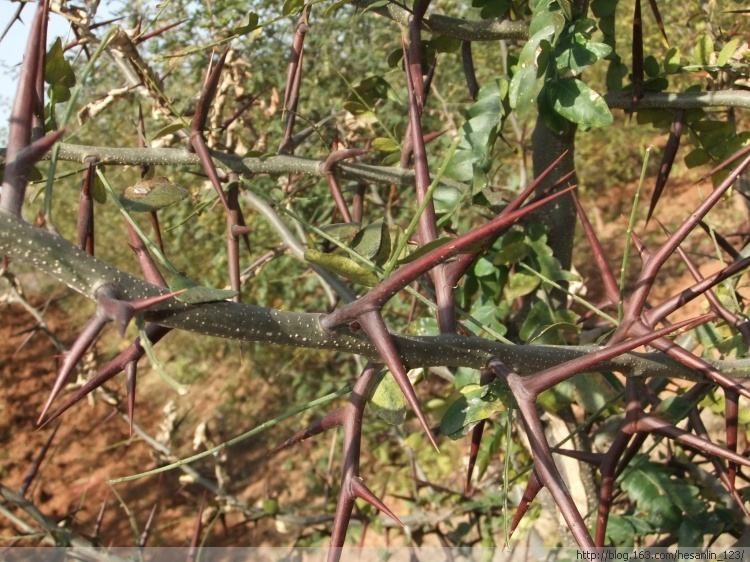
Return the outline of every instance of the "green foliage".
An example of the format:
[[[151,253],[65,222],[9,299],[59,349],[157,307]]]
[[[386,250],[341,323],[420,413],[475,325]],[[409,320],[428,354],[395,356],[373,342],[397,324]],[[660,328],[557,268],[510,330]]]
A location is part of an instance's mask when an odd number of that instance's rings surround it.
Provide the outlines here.
[[[620,482],[620,486],[634,503],[634,509],[632,513],[614,517],[612,526],[608,528],[608,537],[616,544],[636,544],[637,538],[653,532],[672,533],[676,536],[678,545],[689,546],[701,543],[702,536],[707,533],[719,534],[731,528],[733,515],[724,505],[715,503],[717,499],[712,491],[702,488],[666,469],[665,465],[652,462],[642,455],[637,455],[623,473]]]

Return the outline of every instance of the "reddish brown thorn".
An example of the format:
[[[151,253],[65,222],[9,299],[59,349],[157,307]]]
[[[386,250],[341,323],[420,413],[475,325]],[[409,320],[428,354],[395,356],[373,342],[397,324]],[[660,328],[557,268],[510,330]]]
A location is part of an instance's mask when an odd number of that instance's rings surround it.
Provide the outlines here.
[[[43,20],[41,24],[40,47],[38,51],[38,55],[39,59],[36,70],[35,85],[35,108],[32,123],[32,129],[31,140],[34,141],[43,136],[45,130],[44,89],[45,79],[44,81],[46,55],[47,33],[49,14],[49,0],[44,0],[43,5]]]
[[[451,286],[455,286],[463,276],[477,257],[485,250],[492,245],[502,232],[497,232],[485,238],[479,248],[458,256],[452,263],[446,266],[448,273],[448,281]],[[495,220],[515,212],[523,205],[539,186],[560,163],[568,154],[568,150],[565,150],[557,157],[530,183],[506,206]],[[561,185],[575,174],[574,170],[566,174],[555,183],[555,186]]]
[[[366,154],[366,149],[350,149],[338,150],[331,153],[323,163],[321,169],[328,181],[330,192],[334,199],[336,206],[344,221],[345,222],[352,222],[352,218],[348,206],[345,201],[336,177],[334,170],[336,164],[346,159],[353,158]]]
[[[239,228],[239,213],[238,186],[236,182],[233,182],[227,192],[228,209],[226,214],[227,230],[226,238],[228,269],[231,289],[237,293],[233,298],[234,302],[239,302],[241,290],[240,269],[240,261],[239,238],[235,232],[235,228]]]
[[[97,311],[81,332],[69,350],[65,355],[52,389],[48,398],[37,421],[37,426],[41,425],[52,403],[68,381],[76,366],[80,360],[89,348],[95,341],[101,331],[110,319],[101,311]]]
[[[415,0],[412,12],[413,14],[413,19],[418,22],[421,23],[428,8],[432,0]]]
[[[676,155],[680,145],[680,141],[685,121],[685,110],[681,109],[676,112],[674,120],[671,126],[669,137],[663,154],[655,185],[646,219],[646,225],[651,217],[667,183]],[[654,0],[649,0],[653,8],[655,5]]]
[[[636,431],[645,431],[664,435],[686,447],[696,450],[708,456],[717,456],[740,465],[746,466],[750,466],[750,460],[726,449],[707,440],[691,434],[689,432],[680,429],[653,415],[643,414],[638,419],[636,423]]]
[[[641,448],[648,437],[648,433],[638,433],[633,438],[623,453],[615,471],[615,475],[618,476],[622,473]]]
[[[45,20],[45,5],[39,2],[29,35],[11,115],[5,159],[6,163],[3,179],[2,194],[0,201],[0,210],[20,218],[25,193],[27,180],[32,162],[21,163],[21,152],[28,147],[31,140],[32,119],[34,114],[35,87],[40,56],[38,52],[46,47],[41,41],[43,34],[43,24]]]
[[[698,183],[704,181],[718,172],[728,167],[733,163],[746,155],[750,154],[750,144],[739,149],[703,176],[702,176],[695,182]]]
[[[730,390],[725,391],[725,427],[727,448],[732,452],[737,452],[738,421],[739,407],[738,409],[739,398],[738,394]],[[737,465],[730,462],[728,466],[728,478],[730,486],[734,489],[737,470]]]
[[[193,131],[190,138],[191,144],[199,158],[203,169],[215,190],[225,209],[228,209],[228,204],[226,196],[224,192],[215,166],[205,141],[200,132]]]
[[[58,422],[55,426],[39,452],[34,459],[26,475],[18,492],[21,497],[25,496],[37,474],[42,463],[61,425]]]
[[[735,314],[726,308],[711,290],[707,290],[704,294],[708,301],[712,310],[728,324],[741,332],[745,345],[750,346],[750,325],[747,320]],[[677,250],[681,258],[688,268],[693,278],[699,283],[705,281],[696,265],[682,249],[678,246]]]
[[[532,471],[521,499],[515,511],[509,527],[509,536],[512,535],[516,528],[527,512],[531,504],[543,487],[536,474],[534,471]]]
[[[579,220],[581,224],[592,251],[594,260],[598,270],[604,289],[606,297],[611,305],[617,305],[620,301],[620,293],[617,281],[609,265],[605,256],[605,252],[598,238],[595,233],[586,213],[575,192],[571,192],[571,196],[575,205]]]
[[[471,436],[469,456],[466,478],[464,489],[464,494],[468,496],[472,491],[471,481],[481,443],[486,420],[480,420],[472,430]]]
[[[137,45],[154,37],[161,35],[166,32],[179,26],[188,21],[188,19],[186,18],[167,25],[160,28],[144,34],[138,36],[133,39],[133,43]]]
[[[423,110],[425,102],[425,94],[422,70],[422,54],[420,22],[413,18],[409,21],[408,30],[408,44],[404,50],[404,60],[406,64],[407,80],[410,91],[413,96],[417,111],[420,116]]]
[[[355,189],[352,205],[352,217],[353,221],[357,223],[361,223],[363,217],[364,203],[364,197],[366,188],[364,184],[358,183]]]
[[[435,449],[439,450],[433,434],[419,404],[419,401],[409,379],[405,368],[389,332],[379,312],[375,310],[361,314],[358,319],[361,326],[391,372],[410,406],[418,419],[428,439]]]
[[[279,452],[288,448],[309,438],[324,432],[333,427],[342,425],[345,414],[345,410],[341,409],[337,409],[327,414],[323,417],[313,422],[306,428],[296,433],[272,450],[268,456],[273,456]]]
[[[741,255],[728,240],[714,229],[704,222],[706,221],[701,220],[698,225],[713,239],[715,239],[718,246],[734,260],[738,260],[742,257]]]
[[[65,131],[64,129],[59,129],[49,133],[33,142],[19,153],[16,158],[15,165],[27,170],[42,158],[63,135]]]
[[[646,263],[653,256],[649,250],[645,245],[641,239],[635,232],[631,232],[631,241],[633,244],[641,259],[642,263]]]
[[[596,466],[600,465],[604,455],[600,453],[596,453],[588,451],[581,451],[569,449],[553,448],[551,452],[575,459],[582,462]]]
[[[242,237],[245,243],[246,248],[248,252],[251,252],[250,240],[248,235],[251,230],[247,225],[241,207],[238,207],[238,223],[237,228],[236,235]]]
[[[650,7],[655,19],[664,39],[668,42],[667,36],[664,23],[657,4],[656,0],[649,0]]]
[[[682,307],[699,296],[707,293],[713,287],[747,268],[750,264],[750,256],[729,265],[722,270],[706,278],[702,278],[699,282],[671,297],[659,305],[648,311],[643,314],[643,318],[647,325],[652,326],[664,319],[675,311]]]
[[[632,101],[634,109],[643,94],[644,68],[643,41],[642,21],[641,6],[641,0],[635,0],[632,30],[632,73],[633,95]]]
[[[599,503],[597,511],[597,515],[595,535],[595,543],[597,547],[603,547],[605,542],[607,525],[610,513],[616,475],[616,470],[618,462],[631,439],[631,435],[621,430],[617,434],[607,453],[604,456],[600,467],[601,477],[599,491]],[[629,378],[625,385],[632,384]],[[639,403],[634,405],[639,408]]]
[[[224,121],[219,128],[219,132],[223,132],[234,122],[248,109],[256,102],[259,96],[253,96],[245,100],[235,112],[226,119]]]
[[[140,338],[136,338],[134,342],[110,361],[80,388],[73,392],[69,398],[43,422],[42,427],[46,426],[91,392],[108,381],[124,369],[128,363],[139,360],[145,352],[140,343]],[[146,327],[146,333],[152,345],[162,339],[172,329],[152,324]]]
[[[191,125],[191,129],[192,133],[201,133],[204,129],[210,106],[214,98],[224,64],[230,48],[225,48],[215,63],[211,62],[207,71],[202,90]]]
[[[542,371],[524,379],[524,387],[528,393],[535,396],[544,391],[580,372],[591,369],[598,364],[650,343],[671,333],[681,329],[691,329],[714,318],[714,314],[706,314],[677,323],[652,332],[648,331],[642,335],[604,348]]]
[[[326,315],[320,322],[325,329],[332,329],[340,325],[356,320],[361,313],[379,308],[400,290],[437,265],[464,251],[472,251],[475,246],[484,242],[487,238],[504,231],[523,217],[571,191],[576,186],[572,186],[552,194],[513,212],[497,217],[491,221],[430,251],[411,262],[404,265],[362,297]]]
[[[743,500],[736,490],[734,475],[736,475],[737,467],[735,463],[729,462],[729,466],[732,470],[732,475],[730,479],[730,474],[721,462],[716,457],[712,455],[710,460],[721,482],[726,488],[746,517],[750,512],[745,506]],[[708,433],[697,409],[692,407],[689,416],[690,422],[694,429],[697,435],[707,440],[709,439]]]
[[[552,453],[544,433],[544,429],[536,409],[536,395],[528,389],[529,379],[521,377],[512,371],[499,359],[491,359],[487,365],[487,369],[491,370],[496,377],[507,384],[517,404],[518,408],[534,459],[534,469],[539,480],[550,492],[569,529],[581,548],[591,548],[594,544],[581,515],[565,485],[552,457]]]
[[[156,241],[157,245],[159,248],[162,254],[165,254],[164,241],[163,243],[162,235],[158,218],[157,211],[150,211],[149,216],[150,220]]]
[[[129,244],[136,256],[146,281],[152,284],[163,288],[167,288],[167,284],[165,280],[142,240],[130,223],[126,223],[129,240]]]
[[[651,345],[686,367],[699,372],[709,380],[720,386],[724,389],[734,391],[747,398],[750,398],[750,391],[733,379],[719,372],[704,360],[698,357],[671,341],[666,339],[658,339],[653,341]]]
[[[136,399],[137,366],[137,361],[130,361],[125,365],[127,402],[129,425],[129,436],[132,437],[133,433],[134,415]]]
[[[89,162],[82,181],[79,202],[77,229],[77,239],[79,248],[90,255],[94,255],[94,204],[92,190],[94,180],[96,164],[93,162]]]
[[[468,465],[464,491],[464,495],[469,495],[471,491],[471,481],[480,446],[485,424],[485,420],[480,420],[472,430]],[[489,369],[483,369],[480,374],[480,379],[479,383],[483,386],[488,385],[494,379],[495,375],[493,371]]]
[[[241,236],[246,235],[251,232],[251,229],[247,226],[234,225],[231,230],[232,234],[237,237]]]
[[[350,479],[349,483],[351,490],[350,492],[353,497],[358,497],[367,502],[390,518],[400,526],[405,527],[403,523],[381,500],[370,491],[359,476],[354,476]]]
[[[304,44],[305,36],[309,29],[307,22],[308,11],[306,7],[297,23],[291,49],[287,73],[283,106],[286,115],[286,120],[282,142],[278,152],[292,152],[294,148],[292,138],[299,99],[304,53]]]
[[[535,402],[525,397],[522,380],[516,374],[512,374],[507,379],[518,404],[520,414],[527,434],[534,458],[534,468],[539,480],[550,492],[569,529],[581,549],[594,547],[594,543],[582,518],[553,460],[549,446],[544,435],[544,430],[537,413]]]
[[[699,206],[694,212],[690,214],[661,247],[648,260],[644,265],[639,276],[637,287],[629,299],[619,331],[627,331],[632,324],[642,313],[649,293],[654,283],[659,270],[667,260],[695,227],[716,204],[730,187],[739,175],[750,163],[750,157],[747,157]]]
[[[471,41],[463,41],[461,45],[462,65],[465,78],[469,94],[472,100],[476,100],[479,90],[479,85],[477,81],[476,76],[473,59]]]

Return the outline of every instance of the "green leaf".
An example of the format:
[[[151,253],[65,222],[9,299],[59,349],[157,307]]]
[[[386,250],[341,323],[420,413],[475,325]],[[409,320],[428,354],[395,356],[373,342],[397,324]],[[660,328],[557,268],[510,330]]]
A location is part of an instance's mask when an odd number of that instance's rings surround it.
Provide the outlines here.
[[[352,241],[352,247],[357,253],[381,266],[390,256],[391,249],[390,238],[388,228],[384,221],[381,220],[366,226],[357,233]]]
[[[536,276],[529,273],[518,271],[509,275],[509,281],[505,288],[505,297],[508,301],[512,301],[519,297],[526,295],[534,291],[540,285],[540,279]]]
[[[75,74],[70,64],[65,58],[61,39],[58,37],[47,54],[45,60],[44,79],[49,85],[49,96],[53,105],[57,103],[68,101],[71,95],[71,89],[76,83]]]
[[[541,56],[545,50],[550,51],[550,42],[557,33],[555,24],[549,24],[536,31],[526,43],[519,56],[519,61],[514,75],[511,81],[509,91],[509,105],[522,115],[529,110],[541,90],[548,57]],[[547,47],[542,46],[543,41]]]
[[[659,76],[660,72],[660,66],[656,58],[650,55],[645,58],[643,62],[645,74],[649,77],[655,77]]]
[[[185,126],[183,122],[179,120],[168,124],[159,129],[151,138],[152,141],[176,132],[180,130]]]
[[[123,205],[128,211],[135,212],[148,212],[157,210],[174,204],[188,197],[189,193],[187,190],[171,182],[168,178],[161,176],[156,176],[149,179],[140,181],[133,185],[126,188],[120,200]]]
[[[378,380],[369,400],[368,405],[375,413],[379,417],[388,424],[397,426],[404,423],[407,413],[408,407],[402,391],[390,371],[386,370],[377,375]]]
[[[304,0],[285,0],[283,6],[282,10],[282,14],[285,16],[291,15],[299,13],[303,9],[305,2]]]
[[[700,65],[709,65],[711,57],[714,51],[713,39],[709,33],[706,33],[699,38],[693,50],[693,63]]]
[[[306,249],[304,256],[306,261],[320,265],[333,272],[338,274],[347,279],[368,286],[374,286],[378,281],[377,276],[368,268],[356,261],[348,257],[333,253],[327,253],[312,249]]]
[[[554,101],[554,109],[560,115],[584,128],[592,128],[608,126],[613,123],[613,117],[605,101],[597,92],[590,88],[583,82],[574,78],[568,78],[551,84],[549,91]]]
[[[665,56],[663,66],[666,74],[674,74],[679,73],[682,67],[680,51],[675,47],[671,47],[667,52]]]
[[[68,89],[72,87],[76,84],[75,74],[71,65],[64,57],[64,52],[61,38],[58,37],[51,47],[46,56],[44,76],[45,82],[51,85],[57,85],[62,86]],[[59,99],[55,101],[63,101]]]
[[[400,145],[394,140],[390,138],[384,137],[377,137],[372,142],[372,147],[376,150],[380,152],[384,152],[388,153],[400,151]]]
[[[473,269],[474,275],[478,277],[493,276],[497,273],[497,267],[490,261],[484,257],[480,257],[475,263]]]
[[[562,71],[569,69],[575,73],[578,74],[585,68],[608,56],[611,52],[611,48],[607,45],[603,43],[590,42],[583,45],[576,43],[556,57],[556,62],[558,70]]]
[[[231,35],[239,36],[244,35],[253,31],[259,27],[259,16],[254,12],[249,12],[247,18],[247,23],[244,25],[236,27],[231,30]]]
[[[107,200],[107,193],[106,189],[101,180],[98,176],[95,176],[92,185],[91,193],[93,198],[96,202],[101,204],[105,204]]]
[[[732,57],[739,47],[741,42],[742,41],[740,37],[735,37],[726,43],[719,53],[717,57],[716,64],[719,66],[723,66],[728,63],[730,58]]]
[[[381,76],[371,76],[363,79],[354,87],[347,101],[344,105],[345,109],[356,115],[364,113],[372,109],[378,101],[386,99],[391,88],[388,82]]]
[[[440,428],[440,433],[456,439],[464,435],[478,422],[505,410],[506,406],[498,395],[491,391],[490,386],[483,386],[468,384],[460,389],[458,396],[450,405],[441,419]]]

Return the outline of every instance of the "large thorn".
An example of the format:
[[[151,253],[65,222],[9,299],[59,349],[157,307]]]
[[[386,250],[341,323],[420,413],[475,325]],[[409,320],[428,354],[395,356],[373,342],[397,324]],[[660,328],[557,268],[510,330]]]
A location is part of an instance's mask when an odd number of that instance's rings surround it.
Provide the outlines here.
[[[376,496],[370,491],[359,476],[353,476],[350,480],[351,494],[364,500],[389,517],[401,527],[405,527],[404,523]]]
[[[77,390],[56,410],[43,422],[42,427],[46,426],[91,392],[105,383],[123,370],[129,362],[136,361],[144,355],[145,351],[140,342],[140,338],[136,338],[134,342],[99,370],[93,377]],[[146,327],[146,333],[152,345],[156,343],[172,329],[152,324]]]
[[[434,436],[424,415],[421,410],[418,399],[409,379],[405,368],[386,326],[378,311],[370,311],[361,315],[359,321],[362,328],[378,351],[387,367],[391,372],[410,406],[417,417],[430,442],[436,450],[439,450]]]
[[[41,425],[52,403],[68,381],[76,366],[87,350],[91,347],[106,324],[110,320],[107,316],[101,312],[97,312],[89,321],[64,357],[63,361],[52,389],[37,421],[37,425]]]
[[[327,414],[321,418],[312,422],[307,428],[296,433],[272,450],[268,456],[272,456],[283,450],[288,448],[309,438],[315,436],[324,432],[331,428],[342,424],[345,413],[345,409],[337,409]]]

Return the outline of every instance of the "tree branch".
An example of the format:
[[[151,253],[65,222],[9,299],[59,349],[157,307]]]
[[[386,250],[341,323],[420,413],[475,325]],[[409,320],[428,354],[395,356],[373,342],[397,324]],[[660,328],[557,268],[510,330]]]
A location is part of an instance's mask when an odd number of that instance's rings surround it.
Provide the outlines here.
[[[320,326],[321,314],[283,311],[244,304],[221,302],[187,305],[172,299],[155,307],[144,314],[146,321],[201,334],[246,341],[255,341],[299,347],[325,349],[357,354],[377,360],[378,353],[361,332],[355,332],[346,327],[329,331]],[[97,290],[106,284],[123,300],[134,300],[154,296],[167,291],[136,278],[86,254],[65,240],[0,212],[0,253],[19,259],[32,268],[45,272],[57,280],[90,299],[95,299]],[[585,346],[512,346],[480,338],[449,335],[425,337],[395,335],[394,341],[406,364],[412,366],[454,366],[483,367],[491,357],[497,357],[520,374],[530,374],[587,354],[596,348]],[[636,376],[667,376],[702,381],[702,375],[675,362],[660,353],[630,353],[601,364],[596,369],[621,371]],[[713,366],[730,376],[750,378],[750,360],[713,362]]]
[[[645,93],[637,102],[635,109],[691,109],[722,106],[729,107],[750,108],[750,91],[740,90],[720,90],[709,92],[682,92],[678,93],[672,92]],[[604,97],[610,108],[614,108],[632,110],[633,106],[632,94],[625,92],[607,93]]]

